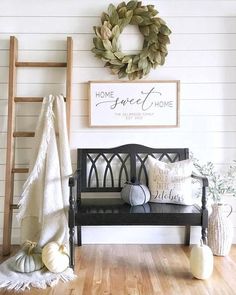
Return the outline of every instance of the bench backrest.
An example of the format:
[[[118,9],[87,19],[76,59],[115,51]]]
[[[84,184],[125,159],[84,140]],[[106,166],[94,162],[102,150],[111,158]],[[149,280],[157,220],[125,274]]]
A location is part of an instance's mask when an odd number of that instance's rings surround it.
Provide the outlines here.
[[[77,167],[80,171],[80,180],[78,184],[80,192],[119,192],[126,181],[130,181],[133,176],[142,183],[148,185],[147,162],[148,155],[151,155],[162,161],[169,162],[174,162],[187,159],[189,158],[189,150],[186,148],[152,148],[136,144],[129,144],[113,148],[94,148],[78,149]]]

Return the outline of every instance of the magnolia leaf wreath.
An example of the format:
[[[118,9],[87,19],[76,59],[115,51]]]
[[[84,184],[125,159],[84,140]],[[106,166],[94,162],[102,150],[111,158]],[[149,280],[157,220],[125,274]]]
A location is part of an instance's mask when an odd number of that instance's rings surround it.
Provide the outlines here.
[[[141,1],[131,1],[127,3],[123,2],[116,7],[111,3],[108,8],[108,13],[103,12],[101,18],[102,26],[94,26],[94,30],[96,35],[93,39],[94,47],[92,51],[98,58],[105,62],[105,67],[109,67],[112,73],[113,74],[117,74],[119,78],[123,78],[127,76],[129,80],[141,79],[150,72],[151,69],[156,67],[165,63],[165,57],[168,55],[167,46],[170,42],[168,37],[171,33],[171,31],[163,20],[156,16],[158,12],[153,5],[144,6]],[[119,37],[123,30],[128,24],[137,25],[144,38],[143,47],[141,51],[137,54],[133,54],[127,55],[122,52],[119,42]]]

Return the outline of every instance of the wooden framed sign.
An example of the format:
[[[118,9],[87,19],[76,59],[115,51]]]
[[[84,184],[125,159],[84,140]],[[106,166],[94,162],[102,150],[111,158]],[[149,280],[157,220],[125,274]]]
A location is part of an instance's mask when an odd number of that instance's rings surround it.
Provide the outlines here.
[[[179,124],[179,81],[175,80],[171,81],[144,81],[140,82],[120,81],[93,81],[89,82],[90,104],[90,126],[105,126],[109,127],[114,126],[142,126],[165,127],[177,127]]]

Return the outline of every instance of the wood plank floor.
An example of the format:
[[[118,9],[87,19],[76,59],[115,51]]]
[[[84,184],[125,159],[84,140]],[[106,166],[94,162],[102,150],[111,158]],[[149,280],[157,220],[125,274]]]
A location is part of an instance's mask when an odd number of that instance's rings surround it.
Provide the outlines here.
[[[195,294],[200,295],[236,295],[236,245],[232,246],[230,255],[226,257],[214,257],[214,272],[210,279],[204,281],[200,280],[194,279],[189,271],[189,257],[191,248],[180,245],[85,245],[76,248],[76,266],[75,271],[78,276],[73,282],[65,283],[60,283],[52,288],[48,288],[44,290],[38,289],[34,289],[20,293],[26,295],[110,295],[154,295],[159,294],[170,295],[174,295],[178,294],[185,295]],[[17,294],[13,292],[0,291],[0,294]]]

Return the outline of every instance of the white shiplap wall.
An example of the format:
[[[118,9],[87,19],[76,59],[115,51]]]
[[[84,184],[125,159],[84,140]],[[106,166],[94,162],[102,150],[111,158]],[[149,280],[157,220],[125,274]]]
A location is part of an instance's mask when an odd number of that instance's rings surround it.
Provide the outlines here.
[[[66,36],[72,36],[74,40],[73,89],[72,115],[71,122],[72,126],[71,143],[73,164],[76,164],[75,147],[104,147],[104,141],[108,147],[129,143],[136,143],[164,147],[189,147],[199,159],[214,161],[219,168],[224,168],[236,158],[236,1],[213,0],[209,1],[175,0],[144,1],[143,4],[155,4],[162,18],[165,19],[172,31],[169,52],[165,66],[152,72],[146,79],[168,79],[181,80],[181,94],[180,127],[176,129],[138,128],[89,128],[88,123],[88,106],[87,81],[92,80],[113,80],[117,77],[110,75],[108,70],[103,68],[103,63],[95,58],[91,52],[93,32],[93,26],[99,24],[101,12],[106,10],[111,1],[103,0],[88,0],[84,1],[72,0],[33,1],[29,0],[1,0],[0,5],[0,229],[3,225],[3,212],[6,146],[8,67],[9,35],[15,35],[19,41],[19,60],[51,60],[60,61],[66,58]],[[142,228],[141,235],[139,226],[131,229],[125,227],[111,228],[84,228],[84,242],[147,242],[178,243],[183,241],[183,228],[156,228],[152,227]],[[18,69],[17,96],[42,96],[52,93],[64,92],[64,71],[52,69]],[[17,130],[34,130],[40,105],[18,104],[17,109]],[[123,50],[137,50],[140,46],[140,37],[135,26],[126,28],[121,37]],[[21,167],[28,166],[32,139],[17,139],[16,163]],[[26,175],[17,175],[15,183],[15,200],[19,195]],[[13,241],[17,242],[19,237],[18,224],[14,219],[13,232]],[[199,230],[195,229],[192,242],[199,238]],[[236,208],[231,218],[235,225]],[[113,0],[114,5],[121,1]],[[235,206],[233,198],[230,202]]]

